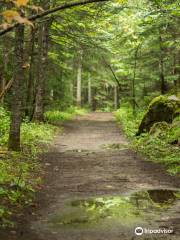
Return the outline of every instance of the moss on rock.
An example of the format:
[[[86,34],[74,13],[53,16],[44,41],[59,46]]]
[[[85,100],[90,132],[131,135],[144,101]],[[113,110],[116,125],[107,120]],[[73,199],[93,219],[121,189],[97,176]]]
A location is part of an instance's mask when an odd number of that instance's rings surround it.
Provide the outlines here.
[[[161,133],[162,132],[163,132],[170,128],[169,124],[167,122],[163,121],[164,122],[158,122],[154,124],[153,125],[150,130],[149,133],[152,135],[156,136],[156,137],[160,135]]]
[[[155,123],[160,122],[172,123],[173,119],[178,115],[180,106],[180,99],[174,95],[170,96],[159,96],[153,99],[149,106],[147,111],[144,116],[139,127],[137,135],[139,135],[145,132],[149,132],[151,128]]]
[[[168,143],[173,144],[178,144],[176,145],[180,146],[180,121],[176,118],[173,122],[173,124],[172,124],[170,129],[168,133],[169,139],[168,138]]]
[[[180,116],[180,108],[178,108],[175,112],[173,116],[173,120],[179,118]]]

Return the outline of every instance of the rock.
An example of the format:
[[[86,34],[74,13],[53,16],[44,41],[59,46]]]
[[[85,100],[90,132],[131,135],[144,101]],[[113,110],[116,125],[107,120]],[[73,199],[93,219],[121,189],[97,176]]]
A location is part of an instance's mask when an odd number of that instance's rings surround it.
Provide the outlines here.
[[[179,114],[180,104],[180,99],[174,95],[170,96],[159,96],[153,99],[149,106],[147,111],[144,116],[139,127],[137,134],[137,136],[143,133],[148,132],[149,132],[151,128],[155,123],[160,122],[172,123],[173,119]]]
[[[161,133],[162,132],[167,131],[168,128],[169,130],[169,124],[167,122],[163,121],[164,122],[160,122],[154,123],[149,132],[150,134],[155,136],[158,137]]]
[[[175,119],[176,121],[176,118],[180,117],[180,108],[176,110],[173,117],[174,117],[173,121]],[[178,119],[178,121],[179,121],[179,120]]]

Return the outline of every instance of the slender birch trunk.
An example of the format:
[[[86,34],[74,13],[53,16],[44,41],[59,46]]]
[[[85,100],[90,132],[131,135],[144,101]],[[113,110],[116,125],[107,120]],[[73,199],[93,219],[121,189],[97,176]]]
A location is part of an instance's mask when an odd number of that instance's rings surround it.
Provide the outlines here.
[[[82,58],[83,52],[84,51],[80,50],[78,63],[77,76],[77,106],[81,106],[82,102],[81,96],[81,92],[82,78]]]
[[[91,76],[89,73],[88,78],[88,104],[91,108],[92,106],[92,91],[91,84],[92,86],[91,81]]]

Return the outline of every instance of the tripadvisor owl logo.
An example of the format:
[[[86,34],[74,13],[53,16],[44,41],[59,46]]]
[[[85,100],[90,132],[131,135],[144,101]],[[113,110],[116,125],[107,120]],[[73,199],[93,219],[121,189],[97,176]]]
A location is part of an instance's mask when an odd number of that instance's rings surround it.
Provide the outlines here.
[[[173,233],[173,229],[164,229],[166,228],[160,229],[154,229],[144,228],[144,229],[141,227],[136,227],[135,230],[135,234],[138,236],[140,236],[144,234],[171,234]]]
[[[143,234],[143,228],[141,227],[136,227],[135,230],[135,234],[139,236]]]

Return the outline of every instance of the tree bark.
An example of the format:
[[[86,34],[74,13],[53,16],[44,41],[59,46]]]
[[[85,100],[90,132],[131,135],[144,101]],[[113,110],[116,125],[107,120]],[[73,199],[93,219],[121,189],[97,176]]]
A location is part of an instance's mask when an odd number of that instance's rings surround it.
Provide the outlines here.
[[[35,41],[36,29],[34,28],[31,29],[30,38],[29,55],[30,60],[29,63],[29,71],[27,83],[27,91],[26,104],[26,108],[25,112],[26,116],[28,116],[31,120],[32,118],[33,110],[34,92],[34,84],[35,86],[34,77],[34,70],[35,56],[34,58],[35,52]]]
[[[39,63],[38,71],[37,75],[38,75],[37,83],[36,84],[36,88],[35,105],[33,119],[35,121],[42,122],[44,119],[44,99],[45,89],[45,85],[47,70],[47,65],[48,51],[49,31],[49,21],[47,21],[39,26],[39,52],[38,50],[39,57],[38,61],[39,59],[38,65]]]
[[[11,88],[13,81],[13,79],[11,79],[4,87],[3,85],[3,90],[4,91],[0,92],[0,100],[3,99],[7,91]],[[3,102],[2,101],[2,103],[3,103]]]
[[[177,58],[179,58],[179,54],[177,53],[178,54],[174,54],[173,59],[173,66],[172,73],[174,76],[174,89],[177,94],[180,86],[180,74],[179,67],[178,67],[180,64],[180,59]]]
[[[0,66],[0,96],[4,91],[5,87],[4,78],[4,73],[3,75],[4,71],[3,73],[3,68],[4,67]],[[4,100],[4,95],[2,95],[2,97],[0,99],[0,103],[3,104]]]
[[[91,77],[89,73],[88,78],[88,103],[89,107],[92,107],[92,94],[91,81]]]
[[[5,39],[4,37],[3,41],[4,39],[3,46],[3,66],[1,67],[0,74],[0,97],[1,95],[0,100],[0,101],[3,105],[4,100],[4,96],[6,92],[6,76],[7,72],[8,58],[8,51],[9,47],[7,43],[8,43],[8,39],[7,38]]]
[[[164,71],[164,57],[163,55],[164,51],[163,46],[163,42],[161,34],[159,36],[160,55],[159,60],[159,75],[161,86],[161,93],[162,95],[165,94],[167,89],[166,88],[165,78]]]
[[[137,60],[138,52],[140,45],[139,45],[135,51],[134,60],[134,70],[132,82],[132,99],[133,113],[135,116],[136,108],[136,104],[137,106],[136,101],[136,91],[135,86],[136,76],[137,64]]]
[[[95,111],[96,111],[97,107],[97,101],[96,97],[97,91],[96,87],[93,88],[93,92],[92,105],[92,110]]]
[[[81,84],[82,78],[82,56],[83,52],[84,51],[80,50],[78,62],[77,77],[77,106],[81,106],[81,86],[82,82]]]
[[[70,92],[71,104],[73,104],[74,96],[74,87],[72,81],[70,84]]]
[[[20,151],[20,135],[21,117],[22,105],[22,101],[23,97],[22,96],[23,92],[24,76],[23,62],[24,44],[24,25],[20,25],[16,28],[15,33],[15,43],[14,58],[15,56],[14,63],[14,78],[12,88],[12,97],[11,116],[11,120],[9,138],[9,150],[18,151]]]
[[[114,109],[117,110],[118,106],[118,88],[116,84],[114,87]]]

